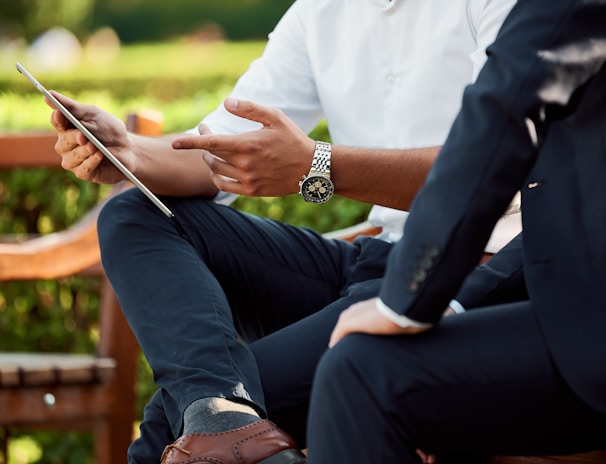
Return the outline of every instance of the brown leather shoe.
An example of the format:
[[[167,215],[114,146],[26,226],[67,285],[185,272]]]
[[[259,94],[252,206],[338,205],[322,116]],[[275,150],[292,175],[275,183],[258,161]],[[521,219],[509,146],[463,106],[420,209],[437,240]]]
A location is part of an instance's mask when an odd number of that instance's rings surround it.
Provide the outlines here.
[[[161,458],[161,464],[181,464],[200,463],[223,464],[301,464],[306,462],[305,454],[301,453],[293,439],[274,424],[267,420],[261,420],[246,426],[219,433],[195,434],[184,435],[166,447]]]

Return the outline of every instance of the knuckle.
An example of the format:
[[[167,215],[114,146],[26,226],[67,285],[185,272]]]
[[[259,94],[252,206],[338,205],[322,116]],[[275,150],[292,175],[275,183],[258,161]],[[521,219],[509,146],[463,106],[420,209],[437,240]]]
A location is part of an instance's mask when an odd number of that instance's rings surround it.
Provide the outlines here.
[[[245,173],[242,177],[242,182],[248,186],[252,189],[256,189],[256,186],[259,184],[258,180],[258,176],[253,172],[247,172],[249,173]]]
[[[63,137],[59,136],[54,146],[55,151],[59,154],[62,154],[62,138]]]
[[[279,122],[283,122],[288,119],[285,114],[281,109],[277,108],[270,108],[269,111],[269,117]]]
[[[89,173],[86,169],[79,167],[81,168],[76,169],[72,169],[72,171],[77,178],[81,180],[88,180],[89,178]]]
[[[215,136],[211,136],[207,138],[205,139],[207,140],[203,140],[204,143],[203,148],[211,152],[219,152],[223,149],[226,148],[221,143],[219,139]]]
[[[240,160],[239,165],[240,170],[241,170],[246,173],[246,177],[248,178],[253,177],[254,165],[255,164],[253,160],[247,157],[245,157]]]
[[[244,188],[245,194],[246,195],[252,197],[260,196],[260,189],[257,187],[253,185],[248,185]]]

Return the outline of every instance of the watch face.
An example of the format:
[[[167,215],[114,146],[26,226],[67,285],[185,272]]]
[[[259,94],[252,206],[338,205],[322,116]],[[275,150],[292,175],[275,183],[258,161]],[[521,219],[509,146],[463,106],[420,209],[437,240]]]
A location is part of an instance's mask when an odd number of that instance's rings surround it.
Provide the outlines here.
[[[301,182],[301,187],[300,192],[305,201],[315,203],[323,203],[329,200],[332,196],[334,192],[334,186],[330,178],[323,176],[316,175],[308,177]]]

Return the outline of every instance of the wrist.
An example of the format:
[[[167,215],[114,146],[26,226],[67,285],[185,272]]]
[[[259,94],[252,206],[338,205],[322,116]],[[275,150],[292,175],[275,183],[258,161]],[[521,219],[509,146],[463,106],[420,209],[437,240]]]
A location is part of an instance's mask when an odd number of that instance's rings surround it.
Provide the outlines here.
[[[301,181],[299,181],[299,192],[305,201],[313,203],[320,204],[327,202],[333,195],[334,191],[334,185],[331,179],[331,161],[332,147],[330,143],[320,141],[316,141],[314,153],[312,160],[311,167],[307,175],[303,175]]]

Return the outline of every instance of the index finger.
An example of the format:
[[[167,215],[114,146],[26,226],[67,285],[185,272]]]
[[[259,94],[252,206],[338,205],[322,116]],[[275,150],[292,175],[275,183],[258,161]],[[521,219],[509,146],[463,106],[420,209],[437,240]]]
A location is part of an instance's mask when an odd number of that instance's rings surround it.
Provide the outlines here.
[[[81,121],[92,117],[98,113],[99,109],[93,105],[82,103],[53,90],[49,90],[49,93],[70,113],[77,119]],[[46,101],[50,106],[54,107],[52,101]]]
[[[233,97],[227,97],[224,102],[224,106],[226,110],[235,115],[261,124],[266,127],[270,127],[280,121],[280,111],[274,108],[264,106],[248,100],[240,100]]]
[[[174,149],[201,149],[213,152],[236,151],[241,145],[238,135],[212,134],[208,134],[206,135],[186,135],[176,138],[171,142]]]

